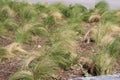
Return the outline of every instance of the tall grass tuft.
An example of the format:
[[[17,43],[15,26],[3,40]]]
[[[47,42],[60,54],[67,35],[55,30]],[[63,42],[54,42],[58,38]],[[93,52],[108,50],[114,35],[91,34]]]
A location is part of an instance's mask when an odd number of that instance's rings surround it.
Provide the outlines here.
[[[109,52],[111,56],[114,56],[118,58],[119,60],[120,50],[119,52],[120,46],[120,37],[118,37],[111,43],[113,44],[110,44],[109,48]]]
[[[114,57],[110,56],[110,55],[107,50],[107,48],[104,49],[100,51],[99,50],[98,56],[97,54],[95,60],[94,58],[95,62],[94,60],[95,64],[95,71],[96,75],[101,75],[110,74],[114,71],[115,59]]]
[[[105,11],[109,10],[109,6],[107,2],[103,1],[99,1],[101,2],[96,3],[95,8],[95,10],[96,8],[99,14],[103,14]]]

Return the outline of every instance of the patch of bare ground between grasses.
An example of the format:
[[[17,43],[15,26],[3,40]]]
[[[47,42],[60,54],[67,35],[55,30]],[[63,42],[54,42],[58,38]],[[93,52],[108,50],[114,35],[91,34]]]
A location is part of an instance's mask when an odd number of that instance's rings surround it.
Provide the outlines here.
[[[93,51],[94,53],[93,48],[95,43],[91,42],[88,44],[84,42],[81,43],[81,41],[78,46],[78,51],[84,54],[89,54],[90,51]]]
[[[23,58],[21,55],[18,55],[14,57],[3,61],[0,63],[0,80],[8,80],[8,79],[10,76],[11,75],[18,71],[20,67],[20,63]]]
[[[62,73],[61,74],[59,80],[67,80],[71,78],[82,77],[84,77],[84,74],[82,69],[80,70],[72,70],[66,71]]]
[[[0,47],[3,47],[8,45],[12,43],[14,41],[10,38],[0,36]]]
[[[33,36],[32,38],[33,42],[32,44],[27,44],[27,43],[22,45],[23,49],[27,51],[32,51],[44,45],[45,43],[46,45],[47,40],[43,38],[37,36]]]
[[[114,67],[115,69],[115,73],[120,73],[120,61],[117,61]]]

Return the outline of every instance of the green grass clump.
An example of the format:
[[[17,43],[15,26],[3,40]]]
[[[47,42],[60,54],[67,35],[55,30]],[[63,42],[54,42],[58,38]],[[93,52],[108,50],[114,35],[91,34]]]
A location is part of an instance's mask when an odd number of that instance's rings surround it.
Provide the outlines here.
[[[120,53],[119,48],[120,50],[120,37],[117,37],[109,47],[110,56],[111,55],[119,58]]]
[[[100,75],[111,74],[113,72],[113,68],[115,63],[115,61],[113,57],[111,57],[109,53],[106,53],[108,52],[103,50],[101,51],[100,52],[96,57],[95,62],[95,71],[96,75]]]
[[[6,50],[7,49],[1,48],[0,49],[0,62],[5,58],[8,53]]]
[[[28,32],[24,32],[26,33],[17,33],[15,39],[16,42],[23,43],[30,43],[32,41],[31,38],[31,34]]]
[[[42,27],[37,27],[35,28],[34,28],[30,30],[31,34],[36,35],[42,37],[48,37],[49,35],[48,31],[44,28]]]
[[[119,22],[119,20],[115,14],[115,11],[108,11],[105,13],[104,14],[102,17],[102,20],[101,21],[105,23],[105,22],[109,22],[114,24],[118,24]]]
[[[72,62],[70,58],[71,58],[71,54],[68,52],[69,53],[64,53],[61,51],[57,52],[53,52],[51,55],[52,60],[53,59],[56,64],[58,64],[58,65],[61,69],[68,70],[69,70],[69,69],[71,66]]]
[[[55,22],[53,17],[51,16],[47,17],[44,21],[44,24],[48,26],[53,25]]]
[[[33,18],[37,16],[37,13],[33,7],[32,7],[26,6],[28,7],[25,7],[22,11],[20,15],[23,19],[24,21],[26,18],[27,21],[32,19]],[[32,10],[32,8],[33,8],[33,9]]]
[[[56,64],[50,59],[48,58],[50,57],[43,57],[45,58],[40,61],[39,62],[35,67],[33,72],[34,74],[34,79],[36,80],[40,80],[38,79],[43,80],[48,80],[46,79],[52,80],[52,75],[57,73],[58,69],[59,70]]]
[[[13,10],[8,6],[3,6],[1,10],[0,8],[0,18],[1,16],[0,21],[3,21],[7,19],[8,18],[14,17],[15,14]]]
[[[108,3],[104,1],[102,1],[98,2],[95,6],[95,10],[96,8],[100,14],[102,14],[109,9],[109,7]]]
[[[46,5],[37,3],[38,4],[34,4],[34,6],[38,13],[40,14],[41,12],[46,13],[50,12],[50,10]]]

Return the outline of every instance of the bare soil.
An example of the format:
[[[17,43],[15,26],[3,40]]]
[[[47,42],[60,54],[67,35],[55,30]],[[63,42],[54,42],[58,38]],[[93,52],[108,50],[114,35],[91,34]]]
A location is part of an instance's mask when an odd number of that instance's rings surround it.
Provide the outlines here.
[[[0,63],[0,80],[8,80],[9,76],[12,74],[13,74],[19,70],[20,66],[20,61],[22,60],[22,56],[18,55],[12,58],[8,59],[7,59]]]
[[[11,38],[0,36],[0,47],[3,47],[8,45],[12,43],[13,41]]]

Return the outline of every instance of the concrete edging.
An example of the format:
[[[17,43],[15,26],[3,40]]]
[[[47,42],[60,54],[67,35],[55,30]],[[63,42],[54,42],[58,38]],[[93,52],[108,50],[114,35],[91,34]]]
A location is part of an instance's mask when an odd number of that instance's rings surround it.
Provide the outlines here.
[[[111,75],[104,75],[100,76],[88,77],[80,78],[68,79],[71,80],[120,80],[120,74],[113,74]]]

